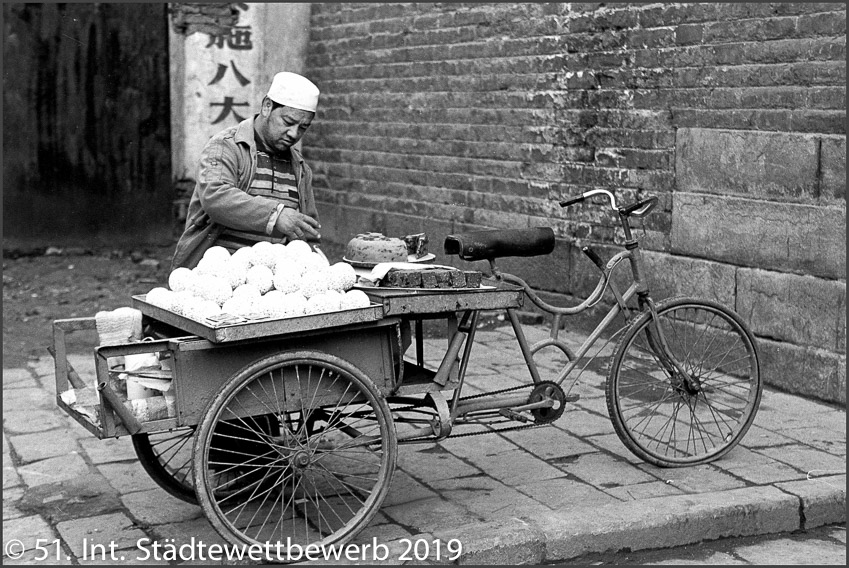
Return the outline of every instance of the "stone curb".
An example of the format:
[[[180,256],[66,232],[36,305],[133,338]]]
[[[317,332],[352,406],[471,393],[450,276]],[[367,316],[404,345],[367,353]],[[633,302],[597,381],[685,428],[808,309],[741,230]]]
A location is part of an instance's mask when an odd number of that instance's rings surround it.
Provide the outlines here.
[[[570,560],[587,554],[680,546],[705,540],[782,533],[846,521],[846,474],[801,481],[707,493],[670,496],[601,506],[583,507],[554,512],[543,512],[534,519],[513,517],[495,522],[469,524],[410,538],[427,537],[445,542],[457,538],[463,545],[463,553],[453,564],[539,564]],[[402,549],[397,540],[385,544],[395,553]],[[393,553],[383,564],[402,564]],[[344,564],[361,564],[353,561]]]
[[[781,484],[782,488],[766,486],[700,494],[671,496],[596,507],[581,507],[566,511],[542,514],[536,519],[513,519],[513,524],[505,527],[502,523],[466,526],[441,536],[445,538],[458,538],[464,542],[464,554],[459,560],[459,564],[493,564],[534,563],[564,561],[587,554],[629,549],[665,548],[721,538],[786,532],[846,521],[845,483],[846,475],[816,479],[812,482],[796,482]],[[475,538],[479,534],[491,535],[483,539]]]

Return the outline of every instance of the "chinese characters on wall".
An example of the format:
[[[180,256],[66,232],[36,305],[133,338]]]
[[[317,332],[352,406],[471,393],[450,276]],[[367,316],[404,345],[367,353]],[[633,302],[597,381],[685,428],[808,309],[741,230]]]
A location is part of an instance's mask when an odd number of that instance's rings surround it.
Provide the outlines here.
[[[209,102],[211,110],[220,112],[212,112],[210,124],[226,126],[228,117],[233,117],[237,122],[245,119],[251,106],[250,97],[251,91],[248,87],[252,80],[247,76],[250,72],[244,69],[240,69],[238,63],[232,56],[232,52],[252,51],[254,47],[252,25],[236,25],[231,28],[227,34],[211,35],[204,49],[213,50],[213,59],[217,64],[217,69],[206,86],[220,85],[224,90],[219,98]],[[248,5],[241,3],[237,5],[241,15],[249,9]]]

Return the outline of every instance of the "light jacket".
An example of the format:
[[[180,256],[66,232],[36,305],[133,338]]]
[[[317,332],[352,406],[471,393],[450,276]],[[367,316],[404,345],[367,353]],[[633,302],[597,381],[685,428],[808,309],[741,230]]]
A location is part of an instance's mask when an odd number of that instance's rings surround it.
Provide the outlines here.
[[[177,244],[171,266],[171,270],[181,266],[191,268],[195,267],[206,250],[212,246],[225,227],[240,230],[264,233],[270,218],[279,202],[263,196],[254,196],[247,193],[256,173],[257,151],[254,135],[254,122],[256,115],[213,136],[203,150],[199,165],[196,185],[190,201],[184,231]],[[319,220],[312,187],[312,172],[297,149],[293,147],[289,150],[300,197],[300,212]],[[272,236],[283,237],[275,231]]]

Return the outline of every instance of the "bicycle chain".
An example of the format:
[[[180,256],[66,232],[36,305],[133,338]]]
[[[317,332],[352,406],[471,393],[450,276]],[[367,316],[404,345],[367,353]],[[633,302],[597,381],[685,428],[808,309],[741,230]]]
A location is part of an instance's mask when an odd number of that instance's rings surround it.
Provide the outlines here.
[[[525,388],[532,388],[536,386],[536,384],[530,384],[528,385],[521,385],[514,387],[507,388],[496,391],[492,391],[476,395],[472,395],[460,398],[458,402],[495,395],[501,394],[518,390]],[[421,404],[414,404],[399,408],[392,409],[392,412],[396,412],[410,410],[420,408],[431,408],[423,403]],[[391,400],[387,401],[391,403]]]
[[[530,424],[527,424],[497,429],[493,429],[481,432],[471,432],[459,434],[451,434],[443,439],[452,438],[456,438],[476,436],[490,434],[513,431],[523,430],[542,427],[551,425],[551,423],[534,423]]]
[[[438,440],[428,437],[415,438],[408,440],[403,442],[412,442],[425,440],[430,441],[440,441],[451,438],[469,437],[504,432],[523,430],[542,427],[551,425],[551,423],[534,423],[496,429],[492,428],[490,430],[479,432],[471,432],[459,434],[452,433],[445,437]],[[460,398],[458,402],[491,396],[519,390],[526,388],[534,388],[537,384],[527,384],[484,393],[476,395],[472,395]],[[409,406],[403,409],[395,409],[398,410],[408,410],[414,408],[420,408],[421,405]]]
[[[433,437],[426,437],[414,438],[398,443],[405,443],[423,441],[427,441],[436,443],[449,438],[458,438],[485,435],[513,431],[523,430],[548,426],[552,423],[533,423],[497,429],[492,429],[480,432],[471,432],[459,434],[452,433],[445,437],[437,439]]]
[[[502,389],[501,390],[488,392],[477,395],[472,395],[458,399],[461,401],[470,400],[495,395],[501,394],[518,390],[525,388],[529,388],[533,389],[536,385],[536,382],[531,384],[519,385],[519,386]]]

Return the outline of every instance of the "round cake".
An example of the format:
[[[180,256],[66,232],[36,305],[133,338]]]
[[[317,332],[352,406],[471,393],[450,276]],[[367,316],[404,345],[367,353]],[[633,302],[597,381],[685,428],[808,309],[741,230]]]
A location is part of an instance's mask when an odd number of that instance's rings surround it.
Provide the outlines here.
[[[403,239],[387,237],[380,233],[366,233],[355,236],[348,244],[346,249],[345,260],[356,263],[373,264],[384,262],[404,262],[408,260],[407,245]]]

